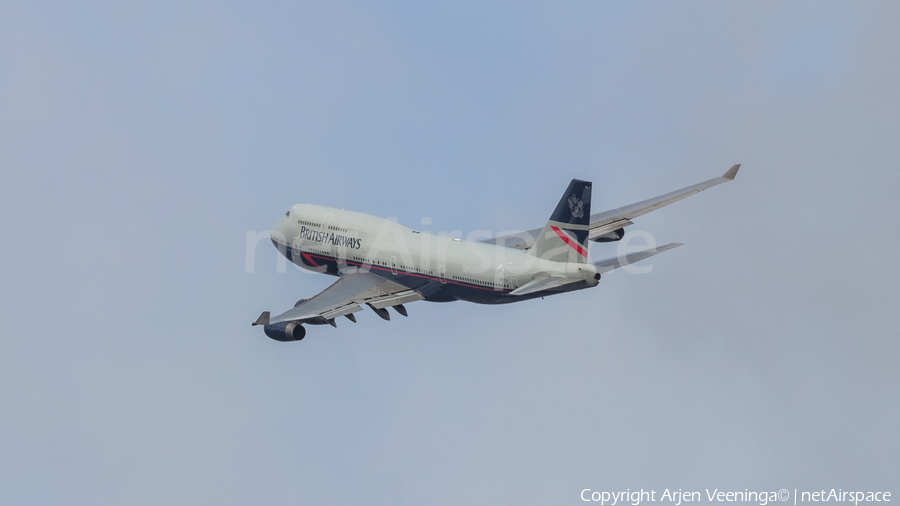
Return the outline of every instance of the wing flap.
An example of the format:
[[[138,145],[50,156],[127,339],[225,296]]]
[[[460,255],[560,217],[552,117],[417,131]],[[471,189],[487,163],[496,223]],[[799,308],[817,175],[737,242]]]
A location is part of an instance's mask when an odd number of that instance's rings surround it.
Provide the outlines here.
[[[360,303],[365,302],[377,309],[395,306],[397,305],[425,299],[421,294],[413,290],[406,290],[406,291],[375,298],[370,300],[360,301]]]
[[[601,236],[633,224],[634,223],[627,219],[620,219],[609,223],[595,226],[592,222],[589,232],[589,239],[593,240]]]
[[[351,303],[328,311],[322,312],[320,316],[328,320],[354,313],[355,312],[362,311],[362,307],[355,303]]]

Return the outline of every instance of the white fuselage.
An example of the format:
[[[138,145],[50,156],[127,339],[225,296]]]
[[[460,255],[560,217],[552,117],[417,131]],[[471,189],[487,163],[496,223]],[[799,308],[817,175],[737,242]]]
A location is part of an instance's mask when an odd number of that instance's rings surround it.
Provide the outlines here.
[[[453,292],[454,298],[476,302],[493,303],[511,302],[528,298],[507,294],[537,277],[558,276],[583,280],[557,292],[596,286],[596,268],[588,263],[558,262],[541,259],[526,251],[417,231],[390,220],[355,212],[308,204],[297,204],[288,211],[271,233],[272,240],[289,260],[305,268],[337,275],[346,267],[368,268],[388,277],[395,276],[400,283],[439,282]]]

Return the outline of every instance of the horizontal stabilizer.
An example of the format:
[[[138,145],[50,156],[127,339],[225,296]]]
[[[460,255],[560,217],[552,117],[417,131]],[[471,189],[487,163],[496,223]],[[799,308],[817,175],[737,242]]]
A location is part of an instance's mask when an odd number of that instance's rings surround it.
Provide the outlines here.
[[[510,293],[510,295],[524,295],[555,288],[568,284],[583,281],[582,279],[571,278],[562,276],[548,276],[534,279]]]
[[[671,243],[651,250],[647,250],[631,253],[624,256],[615,257],[592,263],[597,269],[598,273],[603,274],[618,268],[623,267],[677,247],[682,245],[682,243]]]

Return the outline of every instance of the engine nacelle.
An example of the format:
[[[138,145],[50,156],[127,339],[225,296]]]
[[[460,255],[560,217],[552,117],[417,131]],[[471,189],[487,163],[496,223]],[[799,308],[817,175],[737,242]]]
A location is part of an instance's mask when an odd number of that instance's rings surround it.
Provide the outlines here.
[[[625,236],[624,228],[620,228],[615,230],[591,239],[591,241],[596,242],[615,242],[620,240]]]
[[[305,337],[306,332],[304,327],[300,324],[293,322],[284,322],[271,325],[265,325],[264,330],[265,334],[272,339],[283,342],[299,341]]]

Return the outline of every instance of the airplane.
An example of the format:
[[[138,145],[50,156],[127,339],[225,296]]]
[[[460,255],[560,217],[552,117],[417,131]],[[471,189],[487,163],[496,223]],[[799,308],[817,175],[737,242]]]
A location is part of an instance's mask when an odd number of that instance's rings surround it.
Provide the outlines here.
[[[475,241],[418,231],[393,221],[361,213],[311,204],[297,204],[289,209],[269,234],[279,253],[289,261],[303,268],[338,277],[337,281],[316,296],[297,301],[293,308],[274,317],[266,310],[251,325],[262,326],[266,336],[281,342],[300,341],[307,335],[305,325],[337,325],[336,320],[342,316],[356,324],[356,314],[366,305],[385,321],[390,319],[389,307],[402,316],[408,316],[406,304],[420,300],[435,302],[466,301],[482,304],[506,304],[598,286],[601,275],[679,246],[678,242],[595,262],[588,261],[589,242],[614,242],[622,239],[625,227],[632,225],[635,218],[735,178],[741,165],[737,163],[721,176],[650,199],[591,215],[591,182],[573,178],[546,224],[541,228]]]

